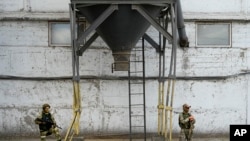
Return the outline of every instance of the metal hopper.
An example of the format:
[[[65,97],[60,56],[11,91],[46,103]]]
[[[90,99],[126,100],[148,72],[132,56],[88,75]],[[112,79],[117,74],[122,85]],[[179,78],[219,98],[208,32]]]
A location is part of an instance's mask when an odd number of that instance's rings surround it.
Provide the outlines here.
[[[131,49],[133,48],[149,27],[150,23],[140,14],[136,11],[131,9],[131,4],[125,4],[123,5],[119,5],[118,8],[119,10],[114,11],[100,26],[96,28],[97,32],[110,48],[112,51],[115,63],[115,70],[128,70],[128,64],[130,56]],[[78,8],[79,12],[86,17],[86,20],[92,24],[110,5],[105,4],[103,5],[96,5]],[[142,5],[142,7],[148,11],[152,17],[157,17],[161,11],[163,7],[159,6],[149,5]]]

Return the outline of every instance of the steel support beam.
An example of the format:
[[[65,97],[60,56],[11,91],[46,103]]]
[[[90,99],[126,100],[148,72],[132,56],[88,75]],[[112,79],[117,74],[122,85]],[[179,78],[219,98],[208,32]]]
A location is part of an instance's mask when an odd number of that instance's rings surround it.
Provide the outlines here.
[[[81,56],[82,56],[83,52],[97,39],[99,37],[98,33],[95,32],[90,38],[84,45],[84,46],[80,48],[77,54]]]
[[[132,5],[132,9],[136,10],[150,23],[165,37],[171,42],[173,39],[173,37],[167,32],[166,31],[161,25],[156,22],[154,18],[150,16],[150,15],[145,9],[138,5]]]
[[[153,46],[151,47],[154,47],[158,53],[160,51],[159,48],[159,44],[154,41],[149,35],[145,33],[143,36],[146,41],[151,45]]]
[[[105,10],[91,25],[87,30],[86,28],[86,31],[81,35],[80,36],[77,40],[77,44],[80,45],[88,35],[96,29],[104,20],[108,17],[116,10],[118,10],[118,5],[114,4],[115,5],[110,5],[110,7]]]

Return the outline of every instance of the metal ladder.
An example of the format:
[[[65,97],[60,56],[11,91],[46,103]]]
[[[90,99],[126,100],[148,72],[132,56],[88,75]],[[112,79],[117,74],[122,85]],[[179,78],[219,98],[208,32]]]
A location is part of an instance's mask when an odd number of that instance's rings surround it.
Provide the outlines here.
[[[144,53],[144,39],[142,39],[142,47],[136,47],[131,51],[131,55],[129,64],[128,75],[129,99],[129,116],[130,136],[130,141],[137,138],[141,138],[142,135],[145,141],[146,141],[146,117],[145,96],[145,65],[144,58],[145,60]]]

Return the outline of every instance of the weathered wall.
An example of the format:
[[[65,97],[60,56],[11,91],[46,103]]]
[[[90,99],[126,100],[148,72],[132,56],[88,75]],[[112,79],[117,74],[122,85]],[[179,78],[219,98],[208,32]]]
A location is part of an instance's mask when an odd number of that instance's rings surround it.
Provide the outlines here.
[[[248,90],[249,86],[249,75],[244,73],[249,69],[250,43],[249,13],[250,3],[246,0],[222,0],[218,1],[192,0],[187,1],[181,0],[184,16],[187,20],[185,24],[191,47],[183,49],[178,48],[177,57],[177,80],[174,100],[174,132],[178,132],[177,117],[183,103],[188,101],[192,106],[192,112],[197,119],[196,132],[202,134],[228,134],[230,124],[250,124],[250,118],[250,99]],[[0,0],[0,76],[18,76],[35,78],[32,80],[0,79],[0,136],[38,135],[38,128],[33,122],[34,118],[41,109],[41,105],[46,102],[50,103],[59,125],[63,128],[64,134],[71,121],[72,91],[72,84],[70,79],[54,80],[35,80],[39,77],[62,77],[66,78],[72,76],[71,63],[71,47],[48,47],[48,20],[63,20],[68,19],[67,11],[69,0],[13,0],[9,1]],[[126,73],[118,72],[111,73],[111,64],[113,60],[111,52],[99,38],[91,48],[87,50],[80,59],[80,74],[86,76],[93,76],[103,78],[113,77],[114,79],[88,79],[81,80],[81,90],[83,109],[81,121],[81,133],[97,134],[118,133],[128,133],[128,81],[114,78],[121,76],[126,76]],[[214,20],[221,21],[225,19],[232,21],[232,48],[195,48],[195,21]],[[147,128],[149,132],[157,132],[157,119],[158,81],[151,79],[146,82]],[[147,44],[146,53],[146,76],[158,77],[158,55],[153,48]],[[147,32],[156,38],[158,34],[152,27]],[[168,47],[165,60],[170,61],[170,49]]]
[[[216,134],[227,133],[230,124],[246,124],[247,120],[247,98],[248,80],[244,77],[237,77],[219,81],[212,80],[206,81],[195,80],[187,81],[177,81],[177,86],[174,105],[174,131],[178,132],[177,116],[181,109],[182,102],[189,102],[192,106],[192,112],[197,119],[196,132],[209,135]],[[40,105],[45,102],[51,103],[52,111],[57,119],[64,132],[69,125],[71,118],[71,112],[72,94],[71,81],[21,81],[1,80],[1,107],[0,111],[1,115],[0,126],[1,124],[1,136],[8,135],[35,135],[38,131],[37,127],[33,122],[34,118],[40,110]],[[81,129],[82,133],[95,134],[104,134],[127,133],[128,129],[128,106],[127,81],[87,80],[81,80],[81,87],[83,110],[81,120]],[[147,108],[147,128],[149,132],[157,132],[157,99],[157,82],[153,81],[147,81],[146,90],[147,94],[146,98]]]

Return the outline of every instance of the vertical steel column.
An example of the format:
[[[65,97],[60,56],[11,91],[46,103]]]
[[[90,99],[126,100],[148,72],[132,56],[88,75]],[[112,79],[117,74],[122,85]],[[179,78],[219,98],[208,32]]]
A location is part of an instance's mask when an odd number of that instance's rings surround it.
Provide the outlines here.
[[[71,33],[72,57],[72,63],[73,81],[73,96],[74,94],[73,101],[73,119],[68,129],[64,140],[66,141],[68,140],[72,140],[74,134],[79,134],[79,123],[81,111],[81,105],[80,90],[79,81],[80,83],[79,68],[79,57],[77,54],[78,49],[79,51],[79,46],[76,45],[76,34],[75,36],[76,30],[76,4],[71,4],[69,5],[70,17],[70,23]]]
[[[159,85],[158,96],[158,108],[158,133],[159,135],[163,135],[164,132],[162,131],[165,129],[165,125],[164,120],[165,122],[164,100],[164,89],[165,79],[164,81],[165,73],[165,46],[164,42],[162,45],[162,37],[164,37],[159,31],[159,77],[158,81]],[[159,22],[160,23],[162,23],[162,19],[160,17]],[[164,41],[165,37],[163,40]]]
[[[132,119],[131,114],[132,114],[131,109],[131,78],[130,80],[131,76],[131,70],[130,72],[131,64],[132,63],[129,63],[128,66],[128,79],[129,77],[128,81],[128,85],[129,91],[128,90],[129,94],[129,133],[130,133],[129,137],[130,141],[132,141],[132,125],[131,127],[132,123]]]
[[[143,65],[143,103],[144,117],[144,141],[146,141],[146,136],[147,138],[146,134],[147,136],[146,132],[147,134],[146,127],[147,127],[146,124],[146,98],[145,83],[145,48],[144,39],[142,36],[142,57],[143,63],[142,61]]]

